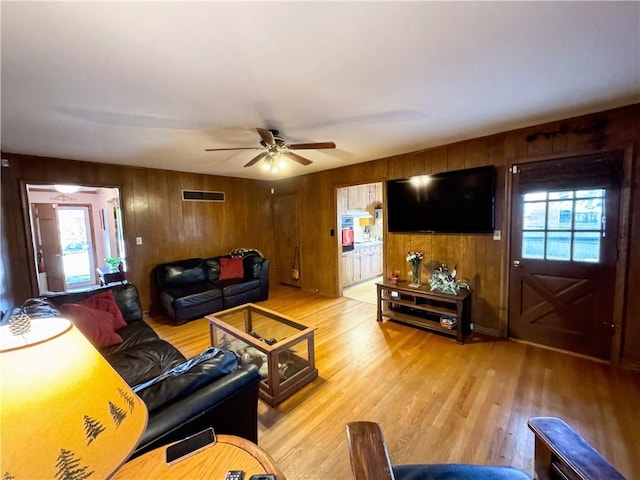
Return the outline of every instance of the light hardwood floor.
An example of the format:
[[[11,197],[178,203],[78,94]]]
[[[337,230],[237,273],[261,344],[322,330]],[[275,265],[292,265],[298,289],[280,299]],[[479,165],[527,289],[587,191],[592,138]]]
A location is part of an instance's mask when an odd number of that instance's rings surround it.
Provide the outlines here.
[[[640,479],[640,372],[625,371],[594,361],[515,342],[478,338],[465,345],[457,345],[452,339],[391,322],[377,323],[374,305],[346,298],[335,299],[304,293],[293,287],[279,286],[271,290],[269,300],[259,304],[295,318],[304,324],[316,327],[316,360],[320,377],[274,408],[259,401],[259,444],[276,460],[288,479],[350,479],[350,467],[346,445],[345,424],[358,418],[382,423],[392,463],[424,463],[465,462],[512,465],[533,473],[533,435],[526,426],[527,419],[533,416],[561,416],[630,479]],[[176,345],[187,357],[198,353],[208,346],[208,324],[204,318],[179,327],[165,325],[156,319],[149,320],[159,334]]]

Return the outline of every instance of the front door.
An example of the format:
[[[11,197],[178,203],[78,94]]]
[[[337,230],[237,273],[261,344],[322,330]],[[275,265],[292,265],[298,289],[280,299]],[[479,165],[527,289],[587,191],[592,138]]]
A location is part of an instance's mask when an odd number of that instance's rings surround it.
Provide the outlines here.
[[[36,244],[35,248],[37,253],[36,255],[39,273],[46,273],[47,287],[45,290],[56,292],[61,292],[66,290],[66,284],[61,245],[58,232],[57,204],[33,204],[35,240]]]
[[[513,167],[510,292],[509,297],[509,336],[519,339],[605,359],[610,358],[613,331],[613,311],[615,287],[620,189],[622,174],[622,153],[609,153],[526,164]]]

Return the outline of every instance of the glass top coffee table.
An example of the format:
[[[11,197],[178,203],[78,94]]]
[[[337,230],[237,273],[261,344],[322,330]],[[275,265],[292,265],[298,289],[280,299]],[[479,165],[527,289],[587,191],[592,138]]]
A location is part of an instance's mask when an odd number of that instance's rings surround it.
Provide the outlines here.
[[[209,322],[211,342],[211,346],[232,350],[238,355],[241,365],[255,364],[259,367],[262,378],[259,394],[262,399],[273,407],[310,382],[318,376],[318,371],[315,366],[314,337],[315,328],[308,327],[297,322],[291,318],[260,306],[249,303],[206,316]]]

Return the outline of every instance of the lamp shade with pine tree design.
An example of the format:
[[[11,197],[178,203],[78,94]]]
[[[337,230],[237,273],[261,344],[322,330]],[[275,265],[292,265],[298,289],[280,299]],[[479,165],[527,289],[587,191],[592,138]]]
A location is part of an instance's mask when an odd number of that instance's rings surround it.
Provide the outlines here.
[[[103,357],[79,331],[65,319],[57,318],[32,319],[30,331],[19,336],[9,331],[8,325],[0,327],[1,408],[0,413],[0,467],[4,478],[51,478],[71,480],[108,478],[132,453],[146,426],[147,412],[145,405]]]

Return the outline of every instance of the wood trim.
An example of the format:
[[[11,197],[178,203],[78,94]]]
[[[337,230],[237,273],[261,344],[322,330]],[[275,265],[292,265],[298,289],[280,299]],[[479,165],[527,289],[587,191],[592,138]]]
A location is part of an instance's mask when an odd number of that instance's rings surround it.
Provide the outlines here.
[[[22,205],[21,206],[25,239],[25,245],[28,262],[28,269],[27,267],[29,281],[31,288],[31,296],[34,297],[39,295],[39,290],[36,265],[36,259],[34,254],[33,243],[34,233],[32,228],[30,207],[27,190],[28,181],[20,180],[20,196]]]
[[[618,236],[618,260],[616,266],[615,292],[612,324],[616,325],[612,341],[611,363],[619,367],[622,358],[625,321],[625,315],[624,311],[628,286],[627,282],[629,266],[629,246],[631,231],[630,225],[631,221],[631,201],[633,181],[633,144],[624,148],[623,161],[623,178],[620,190],[620,196]]]
[[[472,326],[472,330],[473,332],[498,338],[504,338],[504,337],[501,332],[501,330],[490,328],[485,327],[473,323]]]

